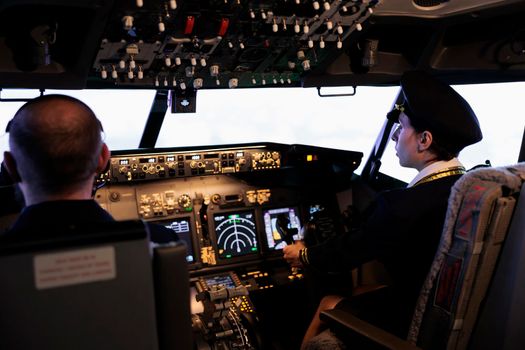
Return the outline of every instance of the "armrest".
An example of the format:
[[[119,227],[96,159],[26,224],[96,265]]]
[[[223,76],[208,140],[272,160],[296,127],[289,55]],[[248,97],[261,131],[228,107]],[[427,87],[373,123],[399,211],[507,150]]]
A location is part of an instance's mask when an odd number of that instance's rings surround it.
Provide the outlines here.
[[[342,310],[334,309],[321,312],[320,318],[330,325],[336,325],[353,333],[357,333],[375,343],[383,346],[389,349],[398,350],[420,350],[422,349],[384,330],[366,322],[349,313]]]

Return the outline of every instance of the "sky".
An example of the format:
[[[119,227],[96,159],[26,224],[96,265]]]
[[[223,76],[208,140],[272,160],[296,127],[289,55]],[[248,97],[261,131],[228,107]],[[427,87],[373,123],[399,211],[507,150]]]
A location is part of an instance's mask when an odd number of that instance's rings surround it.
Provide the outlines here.
[[[319,98],[316,89],[290,88],[241,89],[229,90],[201,90],[197,96],[197,113],[187,114],[167,114],[156,147],[169,147],[228,144],[250,142],[276,142],[290,144],[297,143],[364,152],[364,164],[398,92],[398,87],[358,87],[356,96]],[[489,160],[496,166],[512,164],[517,161],[525,124],[525,83],[507,83],[454,87],[469,102],[478,117],[484,136],[481,142],[465,149],[459,158],[469,168]],[[106,141],[111,150],[137,148],[155,92],[150,90],[79,90],[75,91],[49,91],[45,93],[64,93],[77,97],[92,107],[104,126]],[[391,141],[382,160],[382,172],[408,182],[415,176],[415,170],[400,167]],[[8,136],[2,131],[22,103],[0,102],[0,151],[8,149]],[[2,90],[2,98],[27,96],[32,97],[39,95],[37,91],[13,90]],[[322,93],[350,92],[350,88],[322,89]]]

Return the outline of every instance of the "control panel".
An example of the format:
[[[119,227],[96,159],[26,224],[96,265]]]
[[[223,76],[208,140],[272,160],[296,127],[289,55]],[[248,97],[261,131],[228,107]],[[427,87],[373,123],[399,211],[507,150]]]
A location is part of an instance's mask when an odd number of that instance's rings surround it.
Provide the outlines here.
[[[264,144],[249,144],[220,147],[202,147],[194,149],[170,149],[146,151],[113,151],[109,170],[97,179],[99,183],[105,185],[96,192],[95,200],[117,220],[140,219],[164,226],[185,242],[188,249],[187,260],[193,270],[224,267],[236,263],[252,263],[281,255],[280,250],[294,240],[303,238],[301,229],[312,216],[323,209],[337,206],[334,196],[330,194],[344,177],[348,186],[354,169],[359,165],[361,153],[300,145]],[[330,217],[326,217],[332,228],[337,226]]]
[[[245,288],[248,292],[251,286],[243,285],[238,275],[234,272],[232,271],[222,274],[200,277],[195,281],[195,287],[198,293],[213,293],[223,288],[229,290],[238,295],[233,295],[229,297],[231,307],[236,309],[241,312],[246,312],[251,313],[255,312],[255,308],[247,293],[239,291]]]
[[[118,151],[111,157],[110,168],[107,173],[101,175],[99,182],[124,182],[203,175],[223,174],[273,169],[279,168],[281,164],[281,152],[268,148],[255,146],[246,148],[232,149],[209,149],[173,152],[157,152],[149,154],[131,154],[119,155]]]
[[[165,226],[176,233],[178,237],[184,240],[188,249],[188,259],[195,267],[225,265],[234,262],[260,259],[263,255],[270,255],[283,247],[284,239],[276,228],[276,213],[292,213],[292,226],[299,228],[301,194],[288,188],[276,186],[263,187],[257,183],[250,183],[231,174],[219,174],[212,176],[200,176],[165,179],[161,181],[144,181],[120,183],[110,183],[96,192],[95,200],[117,220],[134,219],[141,219]],[[257,172],[261,177],[266,178],[265,174]]]
[[[282,248],[296,240],[306,239],[309,232],[305,227],[317,227],[316,237],[325,231],[331,234],[341,229],[339,220],[340,206],[336,193],[350,188],[353,173],[361,161],[361,153],[301,145],[289,145],[273,143],[260,143],[190,149],[137,150],[113,152],[109,170],[98,178],[99,187],[94,199],[117,220],[141,219],[150,223],[164,226],[186,244],[192,296],[192,318],[195,341],[200,349],[262,349],[258,332],[273,333],[285,344],[282,348],[296,348],[295,339],[290,339],[283,331],[298,320],[287,320],[277,311],[292,306],[295,310],[290,317],[305,313],[306,281],[301,270],[293,269],[282,259]],[[298,322],[296,334],[304,326]],[[275,324],[282,324],[276,332]]]
[[[261,1],[255,2],[227,1],[192,2],[186,1],[137,1],[136,6],[130,6],[129,2],[117,1],[117,10],[109,21],[90,73],[90,84],[103,86],[108,85],[177,89],[181,91],[205,88],[224,88],[278,86],[300,86],[301,77],[321,66],[331,63],[331,58],[340,55],[350,36],[361,31],[380,2],[376,0],[328,1]]]
[[[197,343],[201,344],[199,348],[236,349],[255,349],[260,348],[257,337],[252,336],[258,331],[253,323],[255,308],[249,297],[249,292],[234,272],[219,274],[202,277],[195,281],[192,288],[194,298],[192,306],[192,326]]]

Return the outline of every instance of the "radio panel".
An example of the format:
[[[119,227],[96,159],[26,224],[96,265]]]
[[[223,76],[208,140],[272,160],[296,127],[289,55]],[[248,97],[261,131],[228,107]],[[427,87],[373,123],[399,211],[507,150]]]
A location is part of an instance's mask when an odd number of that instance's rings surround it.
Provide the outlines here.
[[[199,277],[194,280],[194,285],[198,293],[200,293],[218,288],[223,288],[234,289],[240,287],[245,287],[250,292],[272,288],[274,287],[273,283],[267,272],[256,270],[239,275],[231,270],[230,272]],[[255,309],[252,302],[248,296],[232,297],[233,302],[232,306],[242,312],[253,313]]]

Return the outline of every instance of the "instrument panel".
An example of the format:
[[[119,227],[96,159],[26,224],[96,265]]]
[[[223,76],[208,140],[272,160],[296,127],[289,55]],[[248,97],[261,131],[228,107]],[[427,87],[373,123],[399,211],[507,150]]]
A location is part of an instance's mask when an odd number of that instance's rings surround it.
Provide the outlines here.
[[[117,220],[140,219],[162,225],[176,233],[187,245],[187,261],[192,271],[243,263],[248,264],[267,259],[281,258],[280,250],[294,239],[302,239],[301,225],[311,218],[313,209],[336,205],[332,190],[325,191],[338,182],[331,179],[347,176],[347,186],[353,172],[360,163],[361,152],[338,151],[309,146],[264,143],[218,147],[202,147],[195,149],[178,149],[117,151],[112,154],[109,169],[97,179],[99,185],[105,185],[96,192],[95,200]],[[334,173],[334,169],[347,169],[341,174]]]
[[[341,198],[350,197],[354,172],[360,164],[362,153],[301,145],[289,145],[273,143],[260,143],[225,146],[205,146],[193,149],[185,148],[120,151],[113,152],[108,170],[97,178],[98,188],[94,199],[117,220],[139,219],[167,227],[186,243],[190,285],[193,336],[198,348],[251,349],[266,348],[261,342],[264,333],[279,339],[283,349],[298,347],[300,339],[290,336],[284,329],[294,329],[292,334],[302,334],[304,325],[296,319],[308,320],[307,311],[304,305],[308,304],[307,282],[301,270],[291,268],[282,257],[282,247],[299,239],[307,241],[308,227],[316,226],[315,237],[323,237],[341,231],[341,208],[346,208]],[[278,311],[286,308],[293,311],[287,316]]]
[[[174,231],[186,244],[188,248],[187,261],[196,267],[222,265],[232,262],[260,258],[262,254],[271,254],[283,246],[284,239],[275,228],[275,217],[272,224],[272,218],[277,212],[286,211],[293,206],[295,214],[298,210],[301,197],[292,190],[284,188],[262,188],[227,175],[167,179],[161,181],[111,184],[97,191],[96,199],[112,216],[119,220],[140,218],[146,221],[162,225]]]

